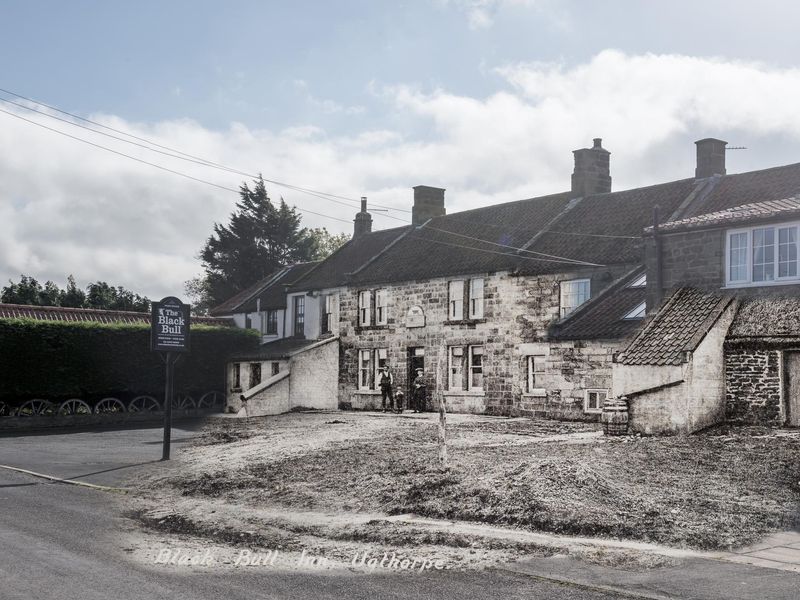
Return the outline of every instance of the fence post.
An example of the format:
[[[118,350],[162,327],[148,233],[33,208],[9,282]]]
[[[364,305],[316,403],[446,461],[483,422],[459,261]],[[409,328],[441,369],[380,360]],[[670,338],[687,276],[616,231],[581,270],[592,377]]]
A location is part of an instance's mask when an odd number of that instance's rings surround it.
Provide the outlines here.
[[[438,397],[439,403],[438,437],[439,455],[439,460],[442,467],[447,468],[448,462],[446,432],[446,400],[443,392],[442,379],[442,364],[446,370],[446,362],[444,359],[444,346],[440,346],[437,361],[436,384],[436,393]]]

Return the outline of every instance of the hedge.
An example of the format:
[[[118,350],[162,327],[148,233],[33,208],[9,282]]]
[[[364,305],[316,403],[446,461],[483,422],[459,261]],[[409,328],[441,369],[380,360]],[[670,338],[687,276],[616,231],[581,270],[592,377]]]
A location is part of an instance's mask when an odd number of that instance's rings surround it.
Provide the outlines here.
[[[165,370],[159,354],[150,351],[150,327],[145,324],[107,324],[83,322],[60,322],[13,319],[0,321],[0,400],[15,404],[33,398],[42,398],[54,401],[75,397],[90,400],[111,396],[129,398],[140,393],[163,397]],[[175,391],[196,394],[212,390],[225,391],[225,366],[228,356],[235,352],[248,352],[258,347],[258,335],[254,331],[234,328],[193,325],[191,331],[191,352],[183,355],[175,367]]]

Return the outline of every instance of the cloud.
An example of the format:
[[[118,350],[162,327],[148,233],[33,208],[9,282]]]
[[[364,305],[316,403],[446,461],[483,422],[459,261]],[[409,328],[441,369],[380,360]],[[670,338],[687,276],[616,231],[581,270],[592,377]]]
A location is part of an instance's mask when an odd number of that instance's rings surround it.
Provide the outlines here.
[[[500,84],[496,92],[484,98],[467,97],[444,89],[425,90],[406,85],[371,86],[387,113],[382,126],[333,135],[312,121],[274,130],[254,129],[235,122],[223,130],[212,130],[188,119],[135,124],[113,115],[96,114],[90,118],[170,147],[269,178],[354,198],[366,194],[372,202],[409,210],[413,184],[446,186],[448,212],[566,190],[569,186],[573,150],[600,136],[612,154],[612,175],[616,189],[693,176],[693,140],[712,135],[755,149],[729,157],[730,172],[798,161],[800,118],[793,101],[800,96],[800,71],[747,62],[673,55],[634,55],[608,50],[579,65],[540,63],[506,65],[496,70]],[[3,281],[23,273],[63,283],[70,272],[82,283],[102,279],[155,297],[182,292],[182,282],[201,271],[195,257],[215,222],[227,221],[238,194],[195,182],[70,140],[0,113],[0,275]],[[162,156],[79,130],[69,130],[73,134],[234,190],[246,177]],[[357,202],[351,208],[269,184],[270,193],[306,209],[344,219],[344,223],[306,214],[304,224],[348,232]],[[65,131],[69,127],[14,108],[20,115]],[[376,228],[403,224],[375,212]],[[393,214],[407,219],[407,211]]]
[[[477,30],[490,28],[494,23],[496,15],[503,9],[511,7],[532,7],[539,3],[538,0],[444,0],[444,4],[448,4],[453,5],[467,16],[467,19],[470,29]]]

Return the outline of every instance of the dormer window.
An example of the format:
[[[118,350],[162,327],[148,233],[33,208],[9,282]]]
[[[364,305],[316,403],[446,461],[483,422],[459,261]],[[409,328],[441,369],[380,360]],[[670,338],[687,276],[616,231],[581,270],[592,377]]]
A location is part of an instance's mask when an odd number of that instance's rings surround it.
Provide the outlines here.
[[[590,299],[590,279],[575,279],[575,280],[560,281],[560,313],[562,318],[567,316],[584,303]]]
[[[646,311],[646,302],[642,302],[626,314],[623,319],[627,320],[632,319],[640,319],[644,318]]]
[[[731,286],[748,285],[767,285],[775,283],[798,281],[798,224],[787,224],[729,231],[727,237],[725,265],[726,277],[726,284]]]
[[[627,286],[630,288],[642,288],[646,286],[646,274],[642,274],[633,281]]]

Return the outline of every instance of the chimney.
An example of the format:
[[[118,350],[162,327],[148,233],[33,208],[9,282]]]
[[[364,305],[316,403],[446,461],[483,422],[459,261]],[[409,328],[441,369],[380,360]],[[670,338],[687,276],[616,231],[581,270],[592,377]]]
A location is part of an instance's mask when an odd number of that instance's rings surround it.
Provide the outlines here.
[[[584,196],[601,193],[607,193],[611,191],[610,163],[610,153],[602,147],[602,138],[594,138],[592,148],[586,148],[573,151],[574,157],[574,171],[572,175],[572,183],[571,190],[577,196]]]
[[[414,193],[414,202],[412,212],[412,223],[415,225],[421,225],[431,218],[446,215],[446,210],[444,204],[444,197],[445,189],[421,185],[413,187]]]
[[[367,197],[361,197],[361,211],[356,214],[354,221],[354,227],[353,240],[363,235],[371,232],[372,224],[372,217],[367,211]]]
[[[727,142],[718,139],[710,138],[705,138],[695,142],[697,154],[695,177],[698,179],[706,178],[716,175],[726,175],[725,158],[725,149]]]

